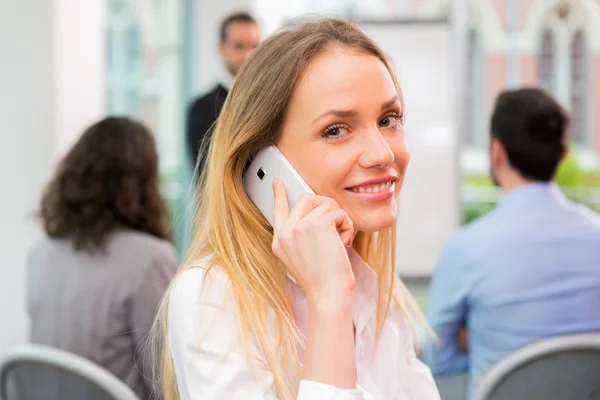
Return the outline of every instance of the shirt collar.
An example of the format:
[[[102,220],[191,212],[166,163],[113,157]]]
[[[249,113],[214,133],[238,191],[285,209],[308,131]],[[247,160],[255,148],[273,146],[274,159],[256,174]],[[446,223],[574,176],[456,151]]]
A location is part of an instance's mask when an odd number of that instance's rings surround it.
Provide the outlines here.
[[[231,89],[233,85],[235,77],[225,68],[223,68],[219,78],[219,82],[227,91],[227,92],[231,91]]]
[[[360,256],[354,249],[350,249],[348,254],[355,278],[355,286],[353,296],[354,318],[356,329],[356,335],[359,336],[363,330],[376,315],[377,305],[378,277],[372,269]],[[302,289],[292,279],[288,274],[287,287],[298,328],[306,335],[308,325],[308,305],[306,296]]]
[[[377,275],[373,270],[361,257],[354,249],[349,249],[349,257],[355,278],[355,291],[356,297],[362,298],[370,304],[374,301],[376,301],[378,288],[378,279]]]
[[[565,198],[560,189],[554,182],[532,182],[506,192],[500,199],[498,203],[500,207],[527,205],[543,202],[554,201],[564,202]]]
[[[357,298],[364,300],[370,304],[372,299],[376,299],[378,287],[378,278],[376,274],[372,269],[352,247],[348,252],[349,258],[355,278],[355,286],[354,291],[355,303]],[[293,277],[288,274],[288,289],[294,296],[303,291],[296,283]]]

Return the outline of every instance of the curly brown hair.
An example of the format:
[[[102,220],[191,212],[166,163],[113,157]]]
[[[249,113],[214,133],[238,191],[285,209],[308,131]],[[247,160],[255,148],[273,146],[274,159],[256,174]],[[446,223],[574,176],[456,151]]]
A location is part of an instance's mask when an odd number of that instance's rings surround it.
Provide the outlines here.
[[[155,142],[149,130],[140,123],[126,118],[108,117],[89,127],[58,165],[54,175],[46,188],[41,201],[40,214],[47,235],[54,238],[72,238],[76,249],[102,249],[107,235],[116,228],[122,227],[144,232],[163,239],[170,239],[167,208],[160,191],[158,167],[158,158]]]

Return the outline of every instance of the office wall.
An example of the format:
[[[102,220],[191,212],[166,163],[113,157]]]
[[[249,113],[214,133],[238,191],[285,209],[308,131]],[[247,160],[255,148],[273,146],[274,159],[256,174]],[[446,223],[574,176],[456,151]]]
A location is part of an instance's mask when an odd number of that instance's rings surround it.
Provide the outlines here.
[[[0,52],[3,60],[0,64],[0,119],[2,123],[0,141],[0,180],[2,187],[0,199],[0,247],[2,256],[0,270],[0,314],[2,321],[0,332],[0,352],[10,345],[23,342],[26,334],[26,321],[24,297],[25,263],[27,250],[38,234],[35,221],[28,215],[34,211],[43,181],[47,178],[52,158],[52,131],[55,123],[51,111],[55,101],[52,96],[53,68],[48,62],[52,57],[53,26],[52,21],[52,4],[46,0],[0,2],[0,28],[3,38],[0,42]],[[35,7],[36,13],[30,12]]]
[[[0,315],[2,322],[0,332],[0,354],[9,346],[26,342],[28,324],[26,312],[26,274],[25,267],[28,251],[41,235],[41,229],[34,215],[44,185],[51,173],[55,161],[80,132],[80,128],[103,114],[103,58],[104,50],[101,39],[104,26],[102,20],[103,0],[81,2],[77,0],[0,1],[0,89],[0,185]]]

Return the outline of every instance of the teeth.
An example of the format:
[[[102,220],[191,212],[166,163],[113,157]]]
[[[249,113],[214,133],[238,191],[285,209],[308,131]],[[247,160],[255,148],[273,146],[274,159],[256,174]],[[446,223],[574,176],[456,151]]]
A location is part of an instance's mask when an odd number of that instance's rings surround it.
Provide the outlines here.
[[[358,193],[378,193],[386,190],[390,188],[393,184],[393,182],[387,182],[387,183],[376,186],[352,188],[352,191]]]

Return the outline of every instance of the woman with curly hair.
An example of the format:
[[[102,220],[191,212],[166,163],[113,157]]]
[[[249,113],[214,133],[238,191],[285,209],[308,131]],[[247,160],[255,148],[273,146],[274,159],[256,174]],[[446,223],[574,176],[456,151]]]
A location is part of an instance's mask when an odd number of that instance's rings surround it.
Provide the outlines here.
[[[83,356],[102,366],[129,385],[142,400],[151,396],[151,368],[148,361],[141,356],[139,347],[151,326],[159,301],[177,267],[175,251],[170,241],[166,206],[159,189],[158,158],[154,140],[148,129],[139,123],[125,118],[107,118],[88,128],[79,140],[59,164],[42,197],[40,214],[47,237],[33,248],[28,264],[28,307],[31,323],[30,338],[32,342],[61,348]]]

